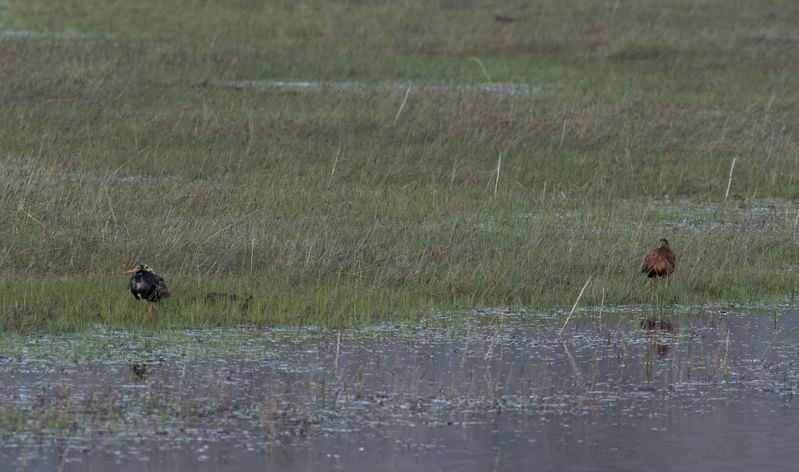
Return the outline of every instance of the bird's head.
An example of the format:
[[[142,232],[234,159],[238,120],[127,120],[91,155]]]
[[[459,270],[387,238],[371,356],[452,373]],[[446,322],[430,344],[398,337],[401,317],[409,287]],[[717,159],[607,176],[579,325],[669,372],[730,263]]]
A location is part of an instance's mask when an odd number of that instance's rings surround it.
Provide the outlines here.
[[[137,265],[133,268],[127,271],[128,273],[149,272],[154,272],[152,268],[149,265],[145,264],[141,264]]]
[[[664,239],[660,239],[659,244],[660,242],[660,247],[665,248],[670,248],[668,240]]]

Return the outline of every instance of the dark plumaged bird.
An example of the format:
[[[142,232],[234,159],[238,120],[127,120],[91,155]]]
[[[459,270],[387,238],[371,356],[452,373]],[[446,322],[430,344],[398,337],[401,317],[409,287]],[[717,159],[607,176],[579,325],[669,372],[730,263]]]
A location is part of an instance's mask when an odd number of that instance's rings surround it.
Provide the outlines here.
[[[130,280],[130,288],[134,297],[148,302],[148,313],[147,320],[152,318],[153,305],[162,299],[169,297],[169,293],[163,278],[154,273],[153,269],[149,266],[145,264],[141,264],[127,271],[129,273],[134,273]]]
[[[660,245],[647,255],[640,271],[646,274],[649,278],[669,276],[675,269],[675,255],[669,246],[669,242],[665,239],[660,239]]]

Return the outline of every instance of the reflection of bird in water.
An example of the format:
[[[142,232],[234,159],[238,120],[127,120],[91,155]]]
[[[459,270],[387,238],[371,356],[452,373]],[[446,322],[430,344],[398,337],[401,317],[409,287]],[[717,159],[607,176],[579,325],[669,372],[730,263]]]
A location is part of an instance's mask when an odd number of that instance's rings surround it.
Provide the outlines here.
[[[152,318],[153,305],[163,298],[169,297],[169,293],[163,278],[157,275],[150,266],[143,264],[135,267],[127,272],[133,274],[130,280],[130,288],[134,297],[148,302],[148,313],[147,320]]]
[[[641,320],[641,329],[647,331],[662,331],[670,333],[674,332],[672,322],[665,318],[660,318],[651,315]]]
[[[666,239],[660,239],[660,245],[646,256],[645,260],[641,268],[641,272],[646,274],[650,278],[658,277],[658,284],[661,277],[669,276],[675,269],[675,255]]]
[[[146,374],[147,370],[146,366],[144,362],[138,363],[131,365],[131,372],[134,379],[139,380],[143,380]]]
[[[669,342],[670,338],[669,334],[673,332],[673,326],[670,320],[666,318],[661,318],[650,313],[647,317],[641,319],[641,329],[647,331],[647,335],[652,341],[651,345],[659,357],[665,356],[669,350]]]

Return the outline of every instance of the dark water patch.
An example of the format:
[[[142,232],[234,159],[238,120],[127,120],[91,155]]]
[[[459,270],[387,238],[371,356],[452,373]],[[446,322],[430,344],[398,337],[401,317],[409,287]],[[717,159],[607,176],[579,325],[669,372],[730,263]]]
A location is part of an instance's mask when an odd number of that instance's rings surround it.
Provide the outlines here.
[[[389,326],[340,331],[315,328],[191,330],[145,335],[119,330],[65,336],[5,335],[0,340],[0,417],[3,423],[0,469],[39,468],[138,470],[155,468],[315,470],[451,470],[517,470],[533,463],[545,470],[635,470],[657,464],[659,470],[681,470],[701,465],[707,470],[748,470],[754,468],[786,468],[794,460],[788,443],[799,428],[799,417],[793,403],[799,375],[799,311],[648,310],[641,308],[627,313],[588,313],[573,317],[560,336],[564,317],[497,310],[438,316],[410,326]]]

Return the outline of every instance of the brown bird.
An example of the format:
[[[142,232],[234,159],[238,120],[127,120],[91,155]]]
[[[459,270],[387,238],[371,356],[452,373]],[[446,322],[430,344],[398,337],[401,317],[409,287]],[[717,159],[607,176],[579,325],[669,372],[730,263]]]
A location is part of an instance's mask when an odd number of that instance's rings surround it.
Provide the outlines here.
[[[167,287],[163,278],[154,273],[153,269],[149,266],[145,264],[140,264],[126,272],[135,274],[130,278],[130,289],[134,297],[148,302],[148,313],[147,320],[152,318],[153,305],[162,299],[170,296]]]
[[[646,274],[650,278],[658,277],[658,278],[667,276],[675,270],[675,255],[666,239],[660,239],[660,245],[647,255],[640,271]]]

